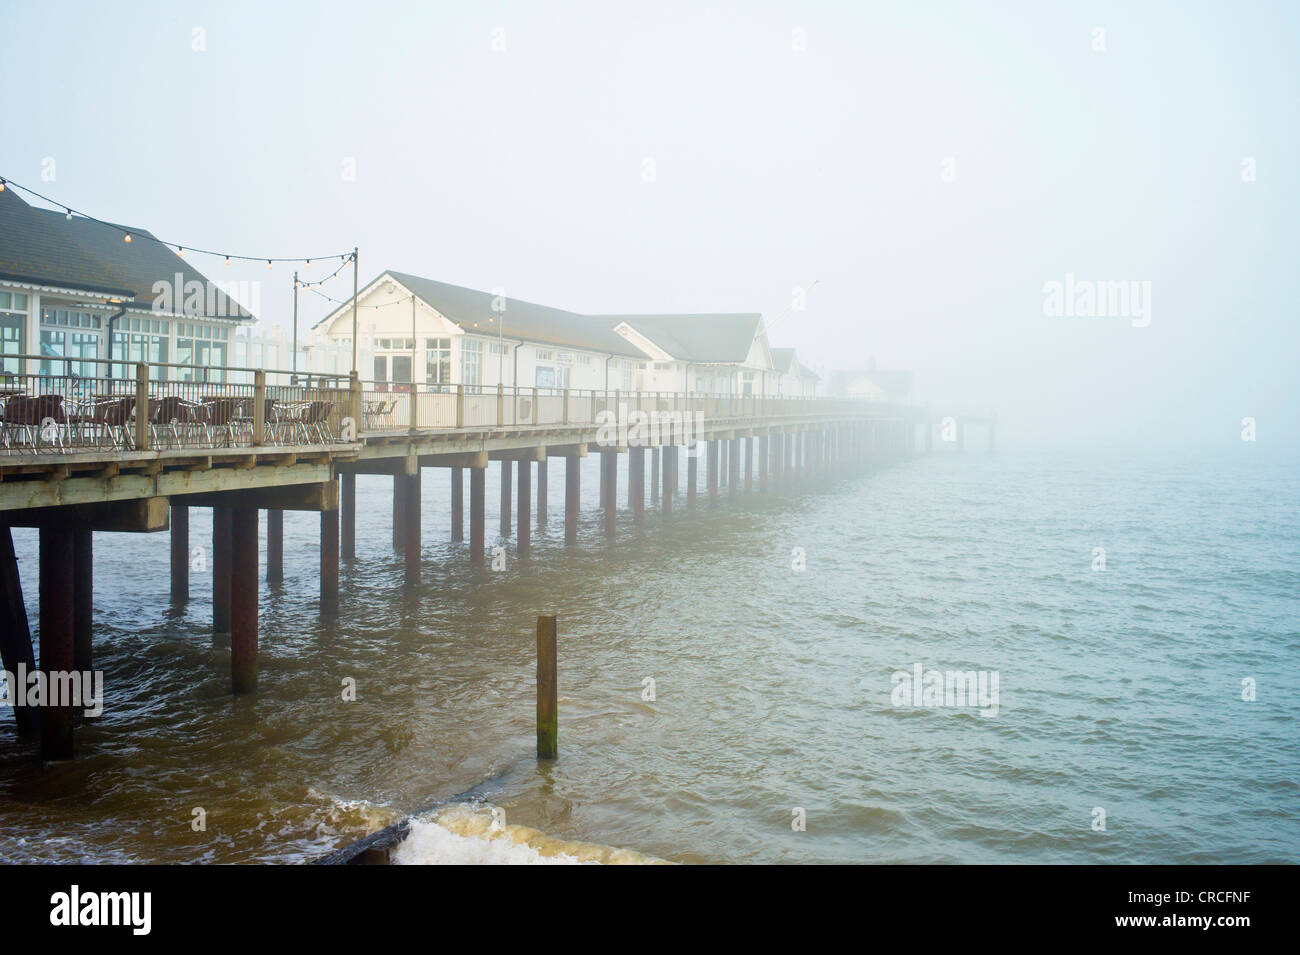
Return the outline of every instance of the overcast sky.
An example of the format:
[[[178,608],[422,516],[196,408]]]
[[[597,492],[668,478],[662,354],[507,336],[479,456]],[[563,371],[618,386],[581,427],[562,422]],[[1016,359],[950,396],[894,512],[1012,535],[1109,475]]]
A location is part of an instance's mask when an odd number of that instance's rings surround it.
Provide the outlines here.
[[[549,3],[3,3],[2,12],[0,173],[95,216],[141,226],[168,240],[255,255],[315,255],[360,247],[363,282],[387,267],[581,312],[751,311],[768,317],[773,345],[793,346],[817,370],[877,364],[916,371],[919,394],[937,410],[999,411],[1002,439],[1215,447],[1238,441],[1242,417],[1256,417],[1260,446],[1294,445],[1300,405],[1297,377],[1297,121],[1300,3]],[[1044,285],[1075,280],[1151,283],[1146,316],[1047,315]],[[233,267],[193,258],[213,278],[262,280],[262,321],[289,323],[292,268]],[[805,311],[790,311],[793,289],[814,284]],[[328,307],[305,297],[303,328]]]

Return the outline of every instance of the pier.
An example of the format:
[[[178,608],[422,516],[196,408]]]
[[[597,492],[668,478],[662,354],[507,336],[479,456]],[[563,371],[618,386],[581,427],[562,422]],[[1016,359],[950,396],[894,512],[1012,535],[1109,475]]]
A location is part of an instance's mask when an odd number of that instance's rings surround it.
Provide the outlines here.
[[[52,674],[93,669],[94,533],[100,532],[170,533],[170,601],[186,602],[192,587],[189,534],[192,519],[212,520],[213,630],[231,638],[231,692],[256,692],[259,654],[259,511],[267,511],[267,579],[282,575],[283,510],[319,513],[319,608],[328,617],[340,607],[340,560],[355,560],[357,474],[392,476],[393,547],[404,556],[406,587],[421,583],[421,490],[425,478],[450,481],[452,509],[447,521],[452,541],[464,540],[464,475],[469,474],[469,563],[485,561],[485,471],[501,468],[500,535],[514,539],[517,557],[529,556],[532,523],[545,521],[550,460],[563,460],[565,544],[578,544],[582,457],[599,453],[603,531],[612,538],[621,519],[643,528],[647,505],[676,520],[729,498],[790,487],[809,477],[835,475],[912,455],[923,414],[914,408],[860,400],[687,393],[455,387],[399,392],[374,390],[355,377],[306,379],[291,372],[227,368],[205,370],[211,380],[167,381],[173,367],[137,362],[126,380],[103,363],[99,376],[6,375],[0,448],[0,649],[5,669]],[[70,758],[75,750],[73,709],[14,707],[20,734],[40,737],[43,758]],[[39,662],[35,657],[11,535],[11,527],[39,528]],[[619,456],[628,456],[626,508],[619,508]],[[687,459],[684,515],[676,515],[683,453]],[[698,454],[705,457],[704,489],[698,488]]]

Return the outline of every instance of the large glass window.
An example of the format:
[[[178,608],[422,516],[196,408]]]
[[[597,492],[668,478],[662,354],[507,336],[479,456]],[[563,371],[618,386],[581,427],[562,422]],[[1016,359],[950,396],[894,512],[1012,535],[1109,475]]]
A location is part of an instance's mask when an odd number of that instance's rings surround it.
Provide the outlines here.
[[[197,381],[220,382],[224,380],[224,372],[221,367],[227,363],[230,327],[177,322],[176,363],[192,367],[180,369],[178,378],[184,381]]]
[[[426,382],[431,385],[452,385],[450,338],[432,338],[426,340]]]
[[[468,388],[476,388],[481,385],[482,377],[482,360],[483,354],[482,341],[466,338],[461,343],[462,383]]]
[[[20,373],[18,358],[8,357],[25,353],[25,336],[27,295],[19,293],[0,292],[0,371],[10,374]]]
[[[102,376],[99,366],[94,361],[58,361],[55,359],[97,359],[100,353],[101,317],[93,313],[71,309],[50,307],[42,309],[40,339],[40,374],[89,378]]]
[[[132,317],[120,317],[113,327],[111,357],[132,364],[114,364],[112,373],[114,378],[134,378],[134,362],[152,362],[149,372],[153,380],[165,380],[167,368],[157,365],[169,361],[170,323],[162,320]]]

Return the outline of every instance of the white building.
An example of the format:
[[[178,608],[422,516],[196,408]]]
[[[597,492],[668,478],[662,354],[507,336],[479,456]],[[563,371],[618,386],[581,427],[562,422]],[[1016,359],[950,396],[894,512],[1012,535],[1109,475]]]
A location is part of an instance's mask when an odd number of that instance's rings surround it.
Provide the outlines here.
[[[771,348],[778,377],[778,394],[783,396],[804,397],[814,397],[818,394],[820,378],[798,360],[795,349],[791,348]]]
[[[9,375],[68,375],[85,378],[134,377],[133,362],[174,363],[185,367],[169,369],[154,366],[151,375],[185,380],[224,380],[219,366],[231,365],[231,343],[235,330],[255,319],[220,283],[211,282],[184,259],[143,229],[108,224],[28,205],[12,188],[0,189],[0,370]],[[39,357],[25,360],[15,357],[26,354]],[[89,359],[114,359],[100,363]]]
[[[389,270],[358,291],[356,322],[360,376],[375,390],[409,391],[412,374],[426,386],[494,389],[498,383],[518,388],[622,390],[757,394],[779,394],[780,386],[760,314],[640,315],[584,315],[516,299],[500,293],[478,291]],[[353,308],[351,301],[339,305],[314,326],[307,366],[313,371],[327,371],[312,351],[322,348],[350,350],[353,334]]]

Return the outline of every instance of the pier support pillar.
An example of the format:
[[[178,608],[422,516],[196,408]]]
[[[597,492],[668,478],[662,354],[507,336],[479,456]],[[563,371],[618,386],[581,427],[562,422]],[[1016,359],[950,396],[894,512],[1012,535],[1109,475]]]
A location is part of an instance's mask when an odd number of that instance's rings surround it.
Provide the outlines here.
[[[268,509],[266,513],[267,533],[267,560],[266,579],[268,583],[278,583],[283,581],[283,510],[277,509]]]
[[[677,447],[672,445],[663,447],[662,511],[665,519],[671,519],[678,478],[678,468]]]
[[[629,500],[633,513],[635,527],[640,528],[644,527],[645,517],[645,447],[635,446],[629,449]]]
[[[470,564],[483,564],[485,556],[485,482],[486,468],[470,468]]]
[[[347,473],[340,476],[340,523],[341,559],[349,561],[355,560],[356,494],[356,474]]]
[[[536,517],[538,526],[545,526],[547,522],[548,498],[548,460],[544,459],[537,462],[537,512]]]
[[[392,532],[394,553],[402,553],[405,538],[404,531],[404,525],[405,521],[404,512],[406,500],[405,489],[405,473],[398,473],[393,475],[393,525]]]
[[[650,466],[651,478],[650,503],[650,507],[657,507],[659,503],[660,463],[661,452],[659,447],[654,447],[651,452],[651,462]]]
[[[212,508],[213,528],[213,545],[212,562],[213,584],[213,629],[215,633],[226,634],[230,632],[231,548],[231,508],[218,506]]]
[[[170,562],[171,584],[170,595],[173,603],[183,603],[189,600],[189,577],[190,557],[189,534],[189,507],[184,505],[173,505],[170,510]]]
[[[716,505],[718,491],[719,445],[718,440],[709,440],[707,444],[706,473],[706,483],[710,505]]]
[[[340,511],[336,509],[320,511],[320,611],[323,616],[336,616],[339,605]]]
[[[36,664],[11,529],[8,525],[0,525],[0,661],[7,672],[17,674],[20,667],[28,673],[36,672]],[[39,732],[39,711],[29,706],[13,706],[12,710],[20,737],[35,737]],[[17,688],[10,688],[11,698]]]
[[[751,494],[753,489],[753,476],[754,438],[752,436],[742,439],[744,446],[744,489],[746,494]]]
[[[758,436],[758,454],[757,458],[758,466],[758,478],[760,491],[765,492],[768,488],[769,446],[769,439],[767,435]]]
[[[74,669],[81,671],[92,671],[93,575],[93,532],[85,527],[74,530],[73,598],[74,634]]]
[[[728,464],[728,496],[734,498],[738,493],[740,461],[740,440],[733,438],[728,442],[729,446],[727,458]]]
[[[451,541],[458,543],[464,540],[463,520],[464,516],[464,490],[463,467],[451,468]]]
[[[617,475],[618,455],[617,451],[602,451],[603,486],[602,495],[604,503],[604,527],[606,536],[611,538],[615,535],[616,527],[617,495]]]
[[[571,545],[577,543],[578,531],[578,517],[580,509],[580,471],[582,459],[577,454],[566,456],[565,481],[565,545]]]
[[[728,441],[724,439],[719,441],[719,452],[720,456],[719,467],[719,481],[720,487],[726,485],[730,473],[729,466],[730,449]]]
[[[404,508],[405,521],[403,550],[404,556],[405,585],[409,588],[418,587],[421,581],[422,565],[421,509],[422,489],[422,479],[421,470],[417,467],[414,473],[406,475],[403,484],[406,498]]]
[[[231,581],[231,648],[232,690],[235,694],[250,693],[256,690],[258,663],[258,509],[251,507],[237,507],[231,511],[232,570]]]
[[[924,423],[924,449],[927,454],[933,453],[933,424],[928,418]]]
[[[531,541],[531,475],[532,461],[520,458],[518,465],[517,557],[524,558],[529,555]]]
[[[512,494],[511,461],[503,459],[500,463],[500,536],[505,539],[509,539],[511,532],[511,500]]]
[[[695,510],[698,487],[698,441],[687,449],[688,462],[687,467],[687,504],[688,510]]]
[[[42,527],[39,532],[39,623],[40,669],[48,675],[56,671],[71,672],[75,667],[74,620],[74,596],[76,584],[74,570],[74,531],[64,528]],[[71,705],[57,706],[46,705],[40,711],[41,758],[47,760],[71,759],[74,754],[74,713]]]

